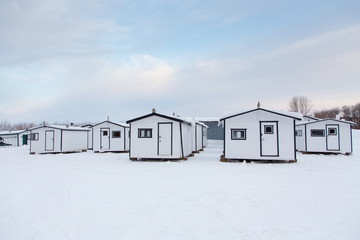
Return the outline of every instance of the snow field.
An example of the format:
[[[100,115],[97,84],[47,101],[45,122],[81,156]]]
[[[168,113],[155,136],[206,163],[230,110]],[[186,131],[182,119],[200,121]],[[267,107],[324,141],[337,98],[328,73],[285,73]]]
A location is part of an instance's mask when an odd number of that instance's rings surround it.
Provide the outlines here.
[[[130,162],[126,153],[121,154],[107,153],[103,154],[85,153],[49,155],[30,155],[27,146],[0,148],[0,240],[32,239],[41,240],[57,240],[74,239],[78,240],[119,239],[285,239],[327,240],[332,239],[360,239],[360,131],[354,131],[354,154],[350,156],[336,155],[306,155],[298,154],[298,163],[290,164],[224,163],[219,161],[222,149],[222,141],[210,141],[205,151],[186,161],[176,162]]]

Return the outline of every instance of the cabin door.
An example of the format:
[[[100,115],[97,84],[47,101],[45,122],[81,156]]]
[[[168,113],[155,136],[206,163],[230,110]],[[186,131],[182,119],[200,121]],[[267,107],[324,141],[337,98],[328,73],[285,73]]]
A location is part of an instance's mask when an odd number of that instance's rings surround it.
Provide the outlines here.
[[[327,124],[326,126],[327,150],[332,151],[339,151],[340,149],[339,129],[339,125],[335,124]]]
[[[173,142],[172,135],[172,127],[173,129],[172,123],[158,123],[158,155],[161,156],[171,156],[172,154],[172,146]]]
[[[268,156],[274,157],[275,156],[279,156],[279,151],[278,126],[278,122],[272,121],[263,121],[265,122],[260,122],[260,155],[265,157]]]
[[[103,150],[109,150],[110,148],[110,129],[108,128],[101,128],[100,131],[100,149]]]
[[[28,135],[26,134],[24,135],[22,135],[22,143],[23,145],[27,145],[28,139]]]
[[[45,133],[45,151],[53,151],[54,149],[54,130],[46,130]]]

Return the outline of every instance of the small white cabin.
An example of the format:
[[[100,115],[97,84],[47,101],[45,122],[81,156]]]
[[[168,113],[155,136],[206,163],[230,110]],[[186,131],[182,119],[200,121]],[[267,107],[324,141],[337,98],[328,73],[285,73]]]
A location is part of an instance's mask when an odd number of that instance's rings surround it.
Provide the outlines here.
[[[128,124],[113,122],[108,120],[97,124],[92,127],[92,134],[93,144],[92,148],[94,152],[129,152],[129,133],[130,129]]]
[[[0,132],[0,139],[2,139],[2,142],[8,145],[9,146],[20,146],[27,145],[28,143],[28,137],[29,131],[27,130],[17,130],[13,131],[6,131]]]
[[[87,124],[80,127],[85,128],[91,130],[87,132],[89,133],[86,134],[88,134],[87,147],[88,150],[92,150],[93,149],[93,145],[92,138],[93,137],[92,130],[93,125],[89,124]]]
[[[193,153],[199,153],[199,151],[203,151],[203,150],[207,145],[207,132],[208,126],[201,122],[195,121],[193,122],[192,123],[192,149]]]
[[[221,119],[224,129],[224,146],[223,155],[220,161],[247,160],[272,161],[277,161],[296,162],[295,137],[295,120],[301,120],[300,114],[296,113],[271,111],[263,108],[259,108],[252,110],[229,115]]]
[[[185,160],[192,154],[191,139],[191,123],[181,118],[157,113],[153,110],[152,114],[145,115],[128,121],[125,123],[130,124],[130,151],[129,155],[131,160],[143,159],[166,160]]]
[[[331,119],[324,119],[315,121],[307,122],[298,122],[296,125],[296,147],[297,151],[303,152],[324,153],[336,153],[351,154],[353,150],[352,145],[352,128],[353,122]]]
[[[89,129],[85,128],[69,126],[49,125],[42,125],[44,126],[35,127],[30,130],[30,154],[47,153],[78,152],[87,151],[88,135]]]

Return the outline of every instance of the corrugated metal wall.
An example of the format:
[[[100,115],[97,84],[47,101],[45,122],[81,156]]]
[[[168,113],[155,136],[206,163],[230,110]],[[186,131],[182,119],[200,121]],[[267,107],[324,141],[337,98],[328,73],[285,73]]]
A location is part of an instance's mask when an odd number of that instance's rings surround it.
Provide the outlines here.
[[[218,126],[218,121],[201,121],[204,123],[209,127],[207,133],[207,138],[213,140],[222,140],[224,139],[223,132],[224,131],[222,125]]]

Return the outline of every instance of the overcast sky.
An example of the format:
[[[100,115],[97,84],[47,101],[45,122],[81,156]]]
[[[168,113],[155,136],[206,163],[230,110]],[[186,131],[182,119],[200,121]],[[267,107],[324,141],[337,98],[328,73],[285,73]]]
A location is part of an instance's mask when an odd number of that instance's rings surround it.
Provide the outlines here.
[[[146,1],[126,0],[22,0],[16,1],[0,0],[0,119],[12,122],[68,121],[73,122],[91,121],[95,122],[105,120],[108,115],[111,120],[122,121],[148,113],[154,108],[165,114],[177,113],[186,116],[212,117],[221,116],[226,112],[253,109],[260,100],[262,107],[277,110],[286,110],[291,97],[297,95],[307,96],[312,102],[315,110],[336,106],[352,105],[360,101],[360,0],[353,0],[283,0],[254,0],[250,1],[234,0],[213,1],[209,0],[150,0]]]

